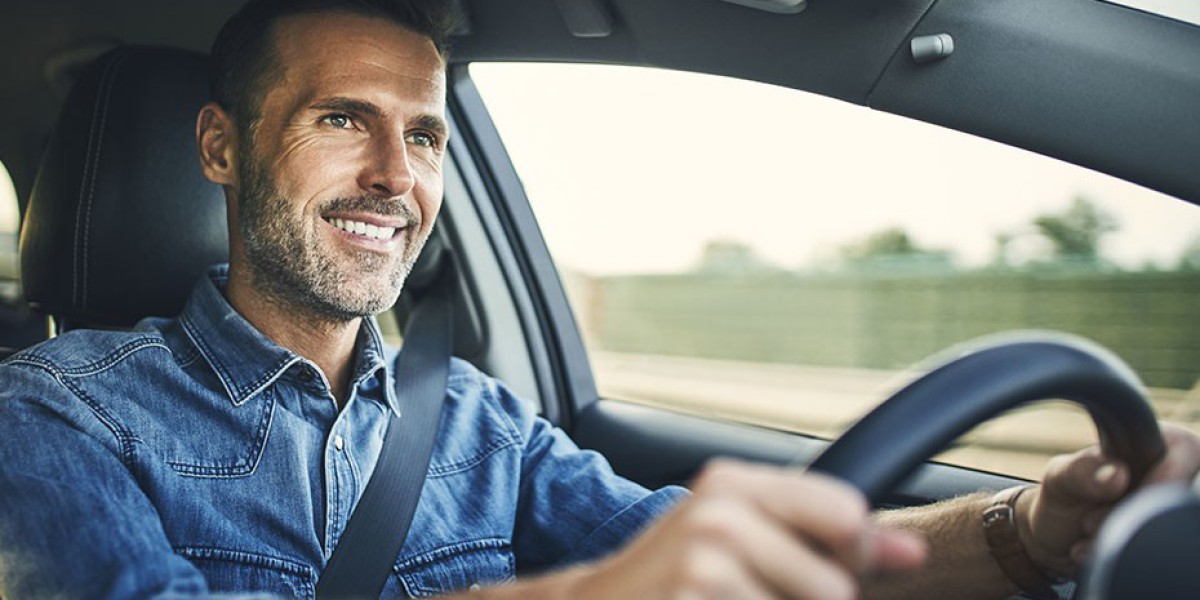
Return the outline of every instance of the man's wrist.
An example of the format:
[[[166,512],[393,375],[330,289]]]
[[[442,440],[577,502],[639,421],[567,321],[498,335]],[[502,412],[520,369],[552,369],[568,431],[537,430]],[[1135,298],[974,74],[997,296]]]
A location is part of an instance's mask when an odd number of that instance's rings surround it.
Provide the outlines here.
[[[1059,597],[1053,586],[1056,582],[1045,574],[1029,553],[1029,516],[1031,495],[1025,493],[1034,486],[1019,486],[1001,491],[991,499],[983,514],[983,523],[985,538],[990,551],[997,565],[1007,578],[1029,596],[1041,600],[1055,600]]]
[[[1029,490],[1020,495],[1015,508],[1020,538],[1029,556],[1040,572],[1057,585],[1071,580],[1077,566],[1067,553],[1055,552],[1040,540],[1035,533],[1034,520],[1041,491],[1041,485],[1029,485]]]

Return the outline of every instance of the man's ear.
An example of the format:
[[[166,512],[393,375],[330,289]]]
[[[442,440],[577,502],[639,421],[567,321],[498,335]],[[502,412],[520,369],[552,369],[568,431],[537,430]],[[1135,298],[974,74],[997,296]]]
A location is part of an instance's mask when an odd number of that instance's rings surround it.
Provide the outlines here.
[[[232,117],[218,104],[209,101],[200,109],[196,123],[196,136],[202,172],[207,179],[222,186],[236,187],[236,152],[238,145],[236,141],[236,130]]]

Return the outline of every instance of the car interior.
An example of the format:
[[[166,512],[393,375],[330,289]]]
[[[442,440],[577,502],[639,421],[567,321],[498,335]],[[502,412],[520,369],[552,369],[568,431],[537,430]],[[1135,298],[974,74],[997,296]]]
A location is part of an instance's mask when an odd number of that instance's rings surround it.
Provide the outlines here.
[[[686,482],[712,457],[727,456],[803,468],[829,447],[831,437],[609,397],[599,382],[583,320],[527,195],[528,186],[473,76],[472,65],[515,62],[623,65],[710,74],[788,88],[982,137],[1118,177],[1191,206],[1200,202],[1200,25],[1183,17],[1097,0],[654,0],[458,0],[462,20],[449,54],[447,107],[453,140],[447,153],[445,203],[437,228],[392,317],[402,326],[448,251],[457,265],[454,352],[515,388],[582,447],[603,453],[618,473],[651,488]],[[193,136],[195,113],[208,96],[205,53],[216,30],[241,2],[224,0],[161,3],[148,0],[48,0],[0,7],[0,162],[11,177],[20,215],[19,296],[2,302],[0,358],[58,332],[80,327],[126,328],[144,316],[177,314],[204,268],[228,256],[223,191],[200,175]],[[1176,490],[1130,502],[1084,588],[1094,598],[1193,596],[1199,588],[1185,566],[1197,556],[1196,493]],[[938,448],[923,447],[914,473],[896,473],[875,499],[881,507],[913,506],[976,491],[1003,489],[1024,476],[927,461]],[[927,411],[860,436],[876,451],[887,452],[936,428]],[[983,371],[1003,373],[1005,381],[1030,382],[1029,368],[1047,362],[1026,347],[1011,372],[989,361]],[[1075,399],[1075,393],[1051,386],[1012,400]],[[1196,320],[1180,307],[1174,328],[1196,333]],[[1119,416],[1095,417],[1109,442]],[[1096,350],[1109,376],[1124,366],[1111,366],[1106,351]],[[962,398],[967,390],[957,387],[929,394]],[[1128,384],[1136,401],[1143,395],[1136,376]],[[980,420],[1004,409],[998,405],[970,417]],[[951,413],[945,403],[918,410]]]

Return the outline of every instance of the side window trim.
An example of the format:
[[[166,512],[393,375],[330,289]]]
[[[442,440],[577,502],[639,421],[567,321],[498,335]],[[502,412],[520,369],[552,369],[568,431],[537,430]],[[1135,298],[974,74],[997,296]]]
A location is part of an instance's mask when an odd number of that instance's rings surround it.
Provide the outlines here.
[[[449,107],[462,135],[457,146],[462,155],[456,158],[459,164],[473,164],[479,171],[481,190],[472,190],[472,197],[491,199],[495,222],[490,224],[493,235],[502,238],[494,240],[525,327],[527,346],[533,360],[546,417],[570,431],[573,416],[596,400],[598,393],[585,346],[565,291],[518,176],[466,66],[458,65],[451,68]],[[507,245],[507,251],[500,251],[501,245]],[[490,212],[480,205],[481,213]]]

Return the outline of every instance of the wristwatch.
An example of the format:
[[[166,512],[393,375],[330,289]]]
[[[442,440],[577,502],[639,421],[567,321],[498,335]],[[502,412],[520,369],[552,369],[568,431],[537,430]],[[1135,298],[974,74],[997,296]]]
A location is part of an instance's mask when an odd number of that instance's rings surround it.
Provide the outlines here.
[[[983,524],[986,540],[991,553],[1003,573],[1026,595],[1037,600],[1059,600],[1059,596],[1054,589],[1051,581],[1035,566],[1019,536],[1016,518],[1016,505],[1020,495],[1033,486],[1018,486],[1001,491],[994,496],[990,505],[983,513]]]

